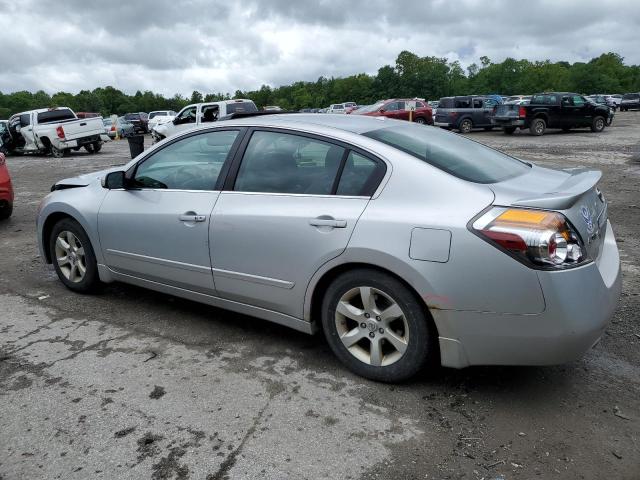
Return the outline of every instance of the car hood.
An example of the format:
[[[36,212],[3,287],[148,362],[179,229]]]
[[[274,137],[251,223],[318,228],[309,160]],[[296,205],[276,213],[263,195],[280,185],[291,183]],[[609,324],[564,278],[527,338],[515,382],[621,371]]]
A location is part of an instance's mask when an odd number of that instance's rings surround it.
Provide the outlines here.
[[[107,169],[85,174],[60,180],[55,183],[53,187],[58,187],[58,189],[70,188],[75,187],[82,187],[86,186],[99,179],[101,179],[109,173],[115,171],[122,170],[124,166],[118,166]]]

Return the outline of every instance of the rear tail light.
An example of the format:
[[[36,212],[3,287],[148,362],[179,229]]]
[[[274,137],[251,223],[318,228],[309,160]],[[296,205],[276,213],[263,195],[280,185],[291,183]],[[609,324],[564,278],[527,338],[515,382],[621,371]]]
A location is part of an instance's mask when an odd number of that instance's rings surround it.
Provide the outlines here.
[[[0,153],[0,166],[3,166],[5,164],[6,160],[6,159],[5,155],[1,152]]]
[[[63,139],[65,138],[65,134],[64,130],[62,126],[58,126],[56,129],[56,133],[58,137],[58,138]]]
[[[115,131],[116,129],[115,125],[112,125],[111,127],[111,131]]]
[[[526,109],[522,106],[520,106],[519,109],[519,117],[521,118],[525,118],[526,116]]]
[[[472,228],[479,236],[502,249],[523,263],[534,267],[550,269],[565,268],[582,264],[589,260],[586,254],[582,241],[564,216],[558,212],[528,209],[495,207],[474,221]]]

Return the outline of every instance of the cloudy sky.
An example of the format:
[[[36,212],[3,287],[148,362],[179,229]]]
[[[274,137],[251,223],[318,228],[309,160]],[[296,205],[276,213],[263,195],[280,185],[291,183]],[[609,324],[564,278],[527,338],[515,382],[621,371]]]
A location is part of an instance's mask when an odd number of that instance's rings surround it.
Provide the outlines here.
[[[195,89],[204,92],[226,92],[258,88],[263,84],[277,86],[299,80],[314,80],[321,76],[342,76],[360,72],[375,73],[380,66],[393,63],[401,50],[459,60],[465,67],[485,55],[498,62],[507,57],[577,61],[587,60],[603,52],[614,51],[622,55],[627,63],[640,64],[640,9],[637,0],[472,1],[422,0],[131,0],[120,1],[70,0],[0,0],[0,28],[3,40],[0,52],[0,90],[5,93],[19,90],[76,91],[111,85],[130,93],[143,89],[170,95],[177,93],[188,95]]]

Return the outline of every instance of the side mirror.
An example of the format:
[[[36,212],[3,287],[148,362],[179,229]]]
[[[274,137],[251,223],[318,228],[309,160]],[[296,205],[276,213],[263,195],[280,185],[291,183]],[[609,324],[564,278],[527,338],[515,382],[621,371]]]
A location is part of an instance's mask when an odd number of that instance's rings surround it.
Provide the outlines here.
[[[385,113],[386,110],[384,108],[380,108],[379,111],[381,113]]]
[[[180,119],[178,118],[174,118],[172,121],[172,122],[174,125],[178,125],[180,123]]]
[[[102,180],[102,184],[103,188],[112,189],[124,189],[126,185],[125,172],[123,171],[114,171],[116,172],[111,172],[105,176]]]

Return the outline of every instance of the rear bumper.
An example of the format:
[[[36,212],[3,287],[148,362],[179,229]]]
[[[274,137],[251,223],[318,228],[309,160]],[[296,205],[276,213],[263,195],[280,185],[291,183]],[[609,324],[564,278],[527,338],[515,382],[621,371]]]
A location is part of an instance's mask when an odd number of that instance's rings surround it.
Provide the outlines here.
[[[501,118],[497,118],[493,117],[491,121],[494,125],[506,127],[510,126],[517,127],[521,127],[525,125],[525,119]]]
[[[443,366],[458,368],[474,365],[552,365],[576,360],[599,341],[616,308],[621,290],[621,276],[619,254],[611,226],[607,223],[606,237],[600,256],[596,261],[582,267],[557,272],[539,271],[538,276],[545,300],[546,308],[541,314],[529,315],[509,315],[480,312],[439,311],[432,312],[440,333],[440,346]]]

